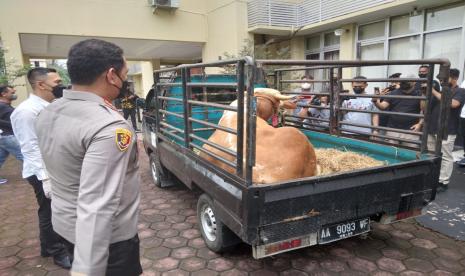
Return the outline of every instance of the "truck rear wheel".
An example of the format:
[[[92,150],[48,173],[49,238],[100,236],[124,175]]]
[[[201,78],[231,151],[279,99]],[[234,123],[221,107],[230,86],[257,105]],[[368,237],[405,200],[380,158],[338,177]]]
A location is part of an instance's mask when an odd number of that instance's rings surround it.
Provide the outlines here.
[[[197,206],[197,215],[201,234],[206,243],[207,247],[211,250],[218,253],[227,251],[231,249],[241,241],[226,225],[225,226],[217,215],[212,201],[208,195],[202,194],[199,198]]]
[[[153,181],[156,186],[161,188],[173,186],[175,185],[175,181],[173,175],[165,168],[163,166],[157,158],[156,153],[151,153],[150,156],[150,168]]]

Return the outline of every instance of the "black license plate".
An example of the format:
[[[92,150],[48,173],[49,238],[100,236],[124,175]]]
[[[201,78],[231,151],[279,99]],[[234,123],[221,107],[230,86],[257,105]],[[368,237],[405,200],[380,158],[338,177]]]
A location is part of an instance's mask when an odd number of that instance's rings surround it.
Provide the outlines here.
[[[365,218],[363,219],[356,220],[330,225],[328,225],[321,228],[318,235],[318,243],[322,244],[327,243],[354,236],[370,231],[370,218]]]

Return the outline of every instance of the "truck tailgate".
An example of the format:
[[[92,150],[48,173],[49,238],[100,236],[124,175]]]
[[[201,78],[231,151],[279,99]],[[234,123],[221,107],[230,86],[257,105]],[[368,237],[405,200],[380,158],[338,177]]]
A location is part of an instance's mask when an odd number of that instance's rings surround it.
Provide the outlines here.
[[[421,208],[434,199],[436,186],[438,181],[439,165],[440,160],[436,158],[427,160],[413,161],[395,165],[311,179],[276,185],[268,185],[260,189],[260,195],[261,203],[259,225],[259,236],[261,241],[273,242],[317,232],[322,226],[359,218],[378,217],[383,214],[395,215],[402,212]]]

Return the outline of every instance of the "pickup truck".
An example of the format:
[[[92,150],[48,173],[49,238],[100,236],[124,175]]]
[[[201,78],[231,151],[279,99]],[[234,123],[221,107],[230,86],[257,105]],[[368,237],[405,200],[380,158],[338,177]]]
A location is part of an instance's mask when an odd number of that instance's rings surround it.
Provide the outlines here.
[[[147,97],[143,118],[143,139],[146,152],[149,156],[154,184],[160,187],[168,187],[181,182],[190,189],[200,191],[197,208],[197,213],[201,234],[210,249],[217,252],[228,250],[241,241],[251,245],[254,258],[260,258],[304,247],[332,242],[369,232],[371,223],[377,222],[385,224],[420,215],[424,207],[434,200],[439,179],[441,140],[446,130],[437,134],[439,141],[433,151],[426,148],[427,131],[420,132],[413,148],[403,146],[380,134],[363,139],[341,130],[343,112],[358,111],[341,108],[344,97],[355,96],[344,92],[343,86],[354,79],[343,79],[343,68],[354,69],[371,66],[414,65],[429,64],[431,69],[427,79],[404,79],[370,78],[366,82],[419,81],[428,84],[422,96],[417,98],[425,103],[424,112],[415,116],[424,118],[424,130],[432,120],[438,120],[442,127],[448,116],[447,95],[441,106],[441,118],[431,118],[431,90],[434,68],[439,68],[439,78],[447,81],[450,64],[447,60],[359,61],[259,60],[246,57],[239,59],[179,66],[154,71],[155,83]],[[256,104],[252,88],[259,86],[271,86],[287,94],[296,93],[290,90],[291,84],[300,84],[301,80],[288,71],[315,72],[321,79],[312,82],[325,83],[315,95],[329,95],[331,115],[327,129],[315,128],[292,115],[284,115],[283,125],[298,127],[308,138],[315,148],[334,148],[358,152],[384,162],[382,166],[268,184],[252,183],[252,176],[255,159],[255,140]],[[236,161],[231,164],[236,169],[234,174],[226,171],[200,157],[199,152],[210,154],[201,146],[211,142],[207,140],[213,132],[219,130],[237,134]],[[190,75],[191,68],[222,67],[235,67],[235,74]],[[227,129],[217,124],[225,109],[237,112],[238,124],[236,129]],[[160,76],[171,72],[173,76],[169,81],[160,82]],[[387,111],[378,111],[377,113],[414,116]],[[236,98],[240,102],[236,108],[228,105]],[[271,81],[267,81],[264,69],[271,73]],[[384,95],[370,94],[364,96],[375,98]],[[386,127],[371,127],[380,130],[393,130]],[[290,74],[289,80],[282,78]]]

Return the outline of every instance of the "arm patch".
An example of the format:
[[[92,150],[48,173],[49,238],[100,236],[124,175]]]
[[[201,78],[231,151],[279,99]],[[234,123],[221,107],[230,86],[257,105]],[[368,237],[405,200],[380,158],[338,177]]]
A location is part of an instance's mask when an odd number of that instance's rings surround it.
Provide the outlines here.
[[[126,129],[122,128],[117,128],[115,132],[115,141],[117,146],[120,151],[126,151],[129,146],[131,143],[132,136],[132,132]]]

